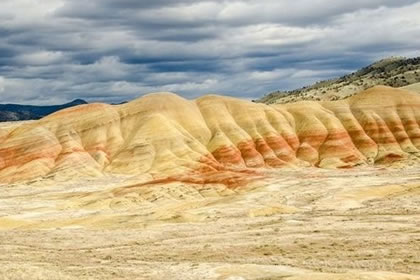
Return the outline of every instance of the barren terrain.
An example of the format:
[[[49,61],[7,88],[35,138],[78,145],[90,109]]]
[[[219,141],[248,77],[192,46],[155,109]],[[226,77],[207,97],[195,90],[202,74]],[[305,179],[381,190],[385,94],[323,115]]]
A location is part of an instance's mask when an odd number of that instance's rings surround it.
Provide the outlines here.
[[[270,106],[233,98],[212,95],[188,101],[172,93],[154,93],[122,105],[91,104],[73,107],[33,122],[0,124],[0,279],[284,279],[401,280],[420,279],[420,96],[413,92],[381,86],[369,89],[343,101],[309,102]]]
[[[267,179],[254,181],[245,187],[229,189],[222,185],[198,185],[177,183],[136,187],[129,183],[135,178],[123,177],[110,177],[102,180],[59,183],[46,181],[29,184],[1,185],[0,190],[0,279],[76,279],[420,279],[420,168],[414,165],[405,169],[376,167],[350,170],[294,169],[270,170]]]

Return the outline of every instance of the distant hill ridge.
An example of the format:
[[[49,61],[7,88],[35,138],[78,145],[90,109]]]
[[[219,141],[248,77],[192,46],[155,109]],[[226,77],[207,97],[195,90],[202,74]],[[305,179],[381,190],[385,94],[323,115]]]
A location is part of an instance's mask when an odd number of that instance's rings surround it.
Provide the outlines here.
[[[318,82],[313,85],[290,91],[275,91],[267,95],[256,101],[268,104],[281,103],[287,103],[304,100],[314,100],[318,101],[337,100],[344,99],[354,95],[359,92],[374,86],[379,85],[391,86],[396,88],[403,87],[409,90],[420,92],[420,57],[413,58],[395,57],[391,57],[376,62],[353,73],[334,79]]]
[[[76,99],[71,102],[59,105],[41,106],[28,105],[10,104],[0,104],[0,122],[9,121],[34,120],[40,119],[45,116],[60,110],[71,107],[83,104],[88,104],[85,100],[80,99]]]

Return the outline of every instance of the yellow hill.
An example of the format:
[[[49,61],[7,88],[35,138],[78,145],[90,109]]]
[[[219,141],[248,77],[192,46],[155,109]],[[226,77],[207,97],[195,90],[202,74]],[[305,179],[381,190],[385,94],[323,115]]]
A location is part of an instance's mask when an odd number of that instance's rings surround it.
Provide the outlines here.
[[[7,183],[46,177],[69,178],[76,176],[101,176],[108,173],[121,174],[148,174],[152,180],[181,180],[197,182],[217,181],[232,184],[232,173],[250,174],[254,168],[273,168],[297,166],[312,166],[333,168],[393,161],[420,151],[420,96],[407,90],[378,86],[341,101],[314,102],[310,101],[281,105],[258,104],[238,99],[214,95],[202,97],[196,100],[186,100],[172,93],[160,93],[150,94],[126,104],[113,106],[102,104],[83,105],[60,111],[38,121],[0,130],[0,182]],[[225,172],[228,176],[219,176]]]

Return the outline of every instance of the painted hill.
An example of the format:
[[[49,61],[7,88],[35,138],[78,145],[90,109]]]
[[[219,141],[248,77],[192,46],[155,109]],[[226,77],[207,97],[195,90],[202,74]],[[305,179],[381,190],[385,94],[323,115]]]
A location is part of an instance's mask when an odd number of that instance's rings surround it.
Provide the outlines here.
[[[81,99],[77,99],[73,101],[65,104],[60,105],[44,106],[23,105],[15,104],[0,104],[0,122],[9,121],[36,120],[48,115],[54,112],[67,108],[83,104],[87,104],[87,102]]]
[[[304,100],[311,100],[315,101],[338,100],[347,98],[361,91],[377,85],[384,85],[396,88],[409,86],[416,83],[420,83],[420,57],[414,58],[391,57],[374,63],[358,71],[339,78],[320,82],[310,86],[286,92],[278,91],[269,94],[256,101],[269,104],[282,103],[286,103]],[[420,89],[418,85],[409,89],[420,93]]]
[[[193,100],[186,100],[172,93],[154,93],[122,105],[92,104],[77,106],[54,113],[38,121],[0,129],[0,182],[4,183],[45,178],[64,179],[76,176],[102,176],[108,173],[141,175],[148,176],[150,181],[221,182],[231,186],[262,168],[275,168],[301,166],[314,166],[324,168],[347,168],[358,165],[392,162],[420,152],[420,95],[405,90],[379,86],[362,92],[348,99],[341,101],[318,102],[308,101],[282,105],[264,105],[228,97],[212,95]]]

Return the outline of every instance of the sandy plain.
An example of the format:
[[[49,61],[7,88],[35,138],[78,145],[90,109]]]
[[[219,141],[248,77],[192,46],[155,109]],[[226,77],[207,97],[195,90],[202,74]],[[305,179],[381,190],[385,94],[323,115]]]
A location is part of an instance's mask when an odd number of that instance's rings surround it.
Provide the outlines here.
[[[0,185],[0,279],[289,279],[420,279],[420,165],[414,163],[407,167],[367,167],[344,170],[306,169],[268,169],[264,179],[257,179],[246,186],[230,189],[222,185],[195,185],[174,182],[162,185],[136,185],[137,177],[107,177],[99,179],[74,181],[70,183],[43,180],[20,184]]]

